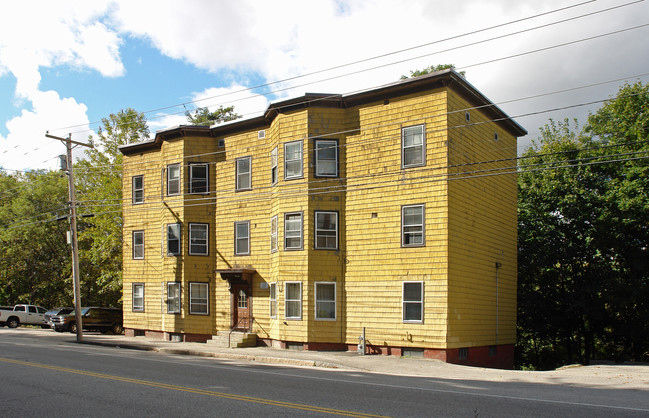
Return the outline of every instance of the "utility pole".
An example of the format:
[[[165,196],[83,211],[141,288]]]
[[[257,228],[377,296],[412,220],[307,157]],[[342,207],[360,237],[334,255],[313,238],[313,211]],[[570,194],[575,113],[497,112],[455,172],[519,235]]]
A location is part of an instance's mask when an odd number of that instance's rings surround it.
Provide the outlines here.
[[[71,134],[66,138],[56,137],[46,132],[46,137],[58,140],[64,142],[66,146],[67,161],[66,168],[68,174],[69,192],[69,201],[72,255],[72,266],[74,290],[74,294],[76,334],[76,338],[77,342],[82,342],[83,338],[81,309],[80,282],[79,273],[79,263],[77,237],[76,208],[76,199],[72,159],[72,144],[93,148],[92,145],[78,142],[71,140]]]

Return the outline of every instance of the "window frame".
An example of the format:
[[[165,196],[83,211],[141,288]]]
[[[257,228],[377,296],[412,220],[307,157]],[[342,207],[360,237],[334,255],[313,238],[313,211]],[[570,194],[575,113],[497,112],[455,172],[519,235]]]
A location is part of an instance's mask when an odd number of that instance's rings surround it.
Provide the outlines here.
[[[298,179],[303,178],[304,174],[304,163],[303,140],[297,140],[285,143],[284,144],[284,179],[287,180]],[[299,150],[299,158],[295,159],[287,159],[288,152],[287,148],[291,146],[297,146]],[[296,162],[299,161],[299,174],[289,175],[289,171],[287,168],[288,164]]]
[[[269,284],[269,314],[270,318],[277,318],[277,311],[278,307],[277,302],[277,282],[272,282],[270,283]]]
[[[284,251],[296,251],[303,250],[304,246],[304,219],[303,212],[289,212],[284,214]],[[287,226],[288,220],[287,218],[291,216],[299,216],[300,223],[299,238],[300,246],[287,246],[287,240],[290,238],[296,238],[298,237],[292,236],[289,237],[287,232],[288,230]]]
[[[181,282],[168,282],[166,287],[167,291],[166,306],[167,312],[169,314],[180,314],[182,311],[182,286]],[[170,296],[170,287],[174,286],[178,288],[177,304],[178,310],[170,310],[171,302],[172,298]],[[175,300],[176,298],[174,295],[173,299]]]
[[[235,191],[246,191],[252,189],[252,156],[244,156],[246,157],[235,158]],[[239,165],[242,161],[247,161],[248,165],[248,169],[247,172],[241,172]],[[246,175],[248,176],[248,181],[246,185],[240,185],[240,177]]]
[[[338,139],[314,139],[314,162],[315,160],[314,175],[315,177],[336,178],[339,176],[339,154]],[[320,162],[319,153],[319,149],[318,145],[321,143],[331,143],[330,147],[333,147],[335,156],[334,161],[334,174],[328,173],[319,173]],[[326,161],[331,161],[329,160],[323,160]]]
[[[132,177],[132,205],[140,204],[144,204],[144,180],[143,175],[137,175]],[[136,180],[140,180],[140,187],[136,187]]]
[[[180,163],[175,163],[167,165],[167,196],[175,196],[180,195],[181,191],[181,168]],[[178,174],[177,178],[171,178],[172,169],[177,169]],[[171,185],[172,181],[178,191],[172,191]]]
[[[417,125],[407,126],[401,128],[401,168],[404,169],[414,167],[420,167],[426,165],[426,139],[425,124],[421,124]],[[422,138],[420,155],[421,159],[421,163],[406,163],[406,145],[405,146],[406,131],[415,128],[421,128],[421,134]],[[417,148],[420,146],[409,146],[408,148]]]
[[[276,145],[271,151],[270,157],[271,159],[271,185],[274,185],[278,183],[278,163],[279,157],[278,152],[278,148]]]
[[[251,251],[251,243],[250,224],[250,220],[246,221],[240,221],[234,222],[234,256],[241,256],[250,255]],[[238,225],[244,225],[244,223],[247,227],[247,234],[246,238],[247,242],[247,252],[238,252],[238,243],[239,239],[243,239],[244,237],[239,237],[238,232]]]
[[[286,320],[302,320],[302,302],[303,298],[302,291],[302,282],[296,282],[292,281],[290,282],[285,282],[284,284],[285,292],[284,290],[285,304],[285,312],[284,312]],[[298,290],[299,298],[297,299],[288,299],[288,295],[289,293],[288,289],[289,285],[299,285],[299,292]],[[299,316],[288,316],[288,310],[290,302],[297,302],[299,306]]]
[[[189,223],[189,255],[204,256],[209,256],[209,224],[205,223]],[[205,235],[204,242],[205,252],[194,252],[192,246],[194,245],[193,241],[197,239],[193,237],[193,231],[196,227],[197,230],[200,226],[205,228]],[[204,245],[202,244],[195,244],[198,245]]]
[[[167,256],[180,256],[182,253],[182,223],[173,223],[171,224],[167,224]],[[170,251],[170,241],[171,243],[170,234],[170,228],[177,227],[178,229],[178,238],[173,240],[178,242],[178,251],[174,252]]]
[[[339,236],[339,215],[337,211],[314,211],[314,248],[320,250],[338,250]],[[318,243],[319,232],[330,231],[332,230],[318,229],[318,219],[319,215],[334,215],[335,223],[335,247],[323,246],[319,246]]]
[[[145,287],[144,283],[138,282],[132,284],[132,312],[145,312]],[[137,299],[140,300],[140,305],[136,305],[136,288],[141,289],[141,296],[138,296]]]
[[[270,249],[271,253],[274,253],[278,251],[278,216],[276,215],[272,217],[271,216],[270,231]]]
[[[145,258],[144,234],[144,230],[133,230],[132,233],[132,259],[137,260],[141,260]],[[141,255],[136,257],[136,251],[137,247],[141,249]],[[136,243],[136,235],[141,237],[140,243]]]
[[[204,163],[198,162],[196,163],[189,163],[189,194],[209,194],[209,163]],[[204,184],[200,188],[204,189],[203,191],[194,189],[199,188],[195,183],[199,181],[195,179],[194,174],[194,169],[200,167],[204,167],[205,170],[205,174],[204,178],[198,178],[200,180],[204,180]]]
[[[205,282],[189,282],[189,315],[209,315],[209,283]],[[206,294],[205,298],[200,298],[201,300],[204,299],[204,302],[198,302],[196,301],[197,297],[193,297],[194,290],[194,286],[204,286],[206,290],[205,292]],[[205,312],[194,311],[193,305],[197,305],[200,303],[200,305],[205,305]]]
[[[315,282],[315,321],[337,321],[337,300],[336,295],[337,287],[335,282]],[[334,292],[333,294],[334,296],[333,300],[318,300],[318,286],[333,286]],[[333,303],[333,317],[319,317],[319,304],[323,303]]]
[[[401,246],[405,248],[406,247],[423,247],[426,245],[425,234],[425,204],[414,204],[410,205],[403,205],[401,208]],[[407,208],[421,207],[421,224],[405,224],[405,212]],[[415,226],[420,226],[421,228],[420,235],[421,233],[421,243],[406,243],[406,234],[405,229],[408,227],[412,227]],[[414,235],[414,233],[408,232],[408,235]]]
[[[424,322],[424,281],[402,281],[402,319],[403,323],[417,323],[419,324]],[[416,284],[420,285],[420,297],[418,301],[410,300],[406,300],[406,284]],[[408,312],[406,304],[419,304],[419,319],[410,319],[406,318],[407,312]]]

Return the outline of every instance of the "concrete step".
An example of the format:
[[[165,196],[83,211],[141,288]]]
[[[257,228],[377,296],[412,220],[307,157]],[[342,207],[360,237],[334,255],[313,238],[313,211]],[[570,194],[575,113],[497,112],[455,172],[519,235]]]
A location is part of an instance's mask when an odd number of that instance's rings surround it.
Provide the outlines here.
[[[207,341],[207,343],[219,347],[229,348],[254,347],[257,343],[257,335],[253,333],[249,333],[233,331],[234,332],[226,331],[219,331],[217,334],[212,336],[212,339]]]

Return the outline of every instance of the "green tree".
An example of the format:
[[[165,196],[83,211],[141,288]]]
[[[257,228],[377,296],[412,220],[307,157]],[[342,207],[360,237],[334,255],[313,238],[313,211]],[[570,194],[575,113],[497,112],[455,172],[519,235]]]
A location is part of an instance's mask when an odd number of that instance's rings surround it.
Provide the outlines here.
[[[94,215],[94,217],[81,220],[79,224],[79,241],[82,301],[86,305],[94,304],[107,306],[120,304],[122,288],[122,249],[123,243],[122,230],[123,220],[121,207],[122,203],[122,178],[121,173],[122,157],[119,146],[149,138],[149,130],[145,115],[128,108],[102,119],[102,124],[96,137],[89,137],[89,142],[94,148],[85,151],[86,157],[75,165],[77,176],[77,199],[80,203],[79,214]]]
[[[432,73],[443,70],[450,69],[455,70],[455,64],[439,64],[437,65],[432,65],[420,70],[410,71],[410,76],[402,75],[399,79],[406,79]],[[465,79],[465,71],[461,71],[457,73],[460,74]]]
[[[588,123],[582,131],[568,122],[552,122],[543,129],[541,140],[525,153],[519,176],[519,338],[517,350],[519,365],[545,369],[572,362],[588,363],[593,358],[645,361],[649,358],[648,328],[649,308],[649,278],[647,265],[649,240],[649,201],[647,197],[648,117],[649,93],[646,86],[638,84],[621,88],[617,96],[589,118]]]
[[[220,106],[217,110],[210,112],[207,107],[199,107],[192,111],[186,110],[185,113],[189,123],[193,125],[214,125],[241,118],[241,115],[234,112],[234,106],[226,107]]]

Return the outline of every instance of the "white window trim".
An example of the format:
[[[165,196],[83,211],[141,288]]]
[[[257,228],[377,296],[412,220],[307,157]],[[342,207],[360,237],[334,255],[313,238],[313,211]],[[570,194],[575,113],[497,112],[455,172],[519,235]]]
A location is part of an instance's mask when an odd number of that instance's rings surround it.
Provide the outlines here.
[[[209,256],[209,224],[203,223],[189,223],[189,255]],[[195,228],[197,229],[200,227],[205,227],[205,252],[192,252],[192,242],[194,239],[192,235]]]
[[[172,196],[179,195],[181,191],[181,177],[182,179],[181,171],[181,167],[179,163],[174,164],[167,165],[167,195]],[[178,168],[178,178],[171,178],[171,169],[176,167]],[[178,191],[170,192],[170,187],[172,180],[176,184],[177,182],[177,187]]]
[[[209,163],[192,163],[189,165],[190,185],[190,194],[209,194]],[[203,192],[194,191],[194,176],[193,169],[201,166],[205,166],[205,191]]]
[[[236,191],[244,191],[252,189],[252,157],[248,156],[244,157],[240,157],[235,160],[235,187]],[[248,172],[241,172],[239,167],[239,163],[248,160]],[[247,184],[241,185],[239,180],[240,176],[244,176],[246,175],[248,176],[248,180]]]
[[[132,258],[136,260],[140,260],[145,258],[145,252],[144,231],[142,230],[132,231]],[[139,257],[136,257],[135,252],[136,254],[136,249],[135,238],[136,234],[141,235],[141,244],[137,244],[138,247],[141,247],[141,254],[143,254]]]
[[[132,311],[135,312],[144,312],[145,297],[145,293],[144,292],[145,288],[144,283],[133,283],[132,286]],[[136,305],[136,287],[141,288],[142,292],[141,297],[138,297],[138,299],[141,299],[141,305],[137,306]]]
[[[315,211],[314,222],[314,249],[334,250],[338,250],[339,230],[339,221],[338,212],[334,211]],[[335,247],[318,247],[318,231],[325,231],[329,232],[331,230],[318,230],[318,215],[331,215],[335,215]]]
[[[303,166],[304,162],[303,155],[303,140],[299,140],[288,142],[284,144],[284,176],[285,180],[296,179],[303,178],[303,170],[304,172]],[[299,144],[299,152],[300,150],[299,158],[290,160],[287,159],[287,153],[286,148],[291,145],[296,145],[294,144]],[[286,167],[289,162],[299,161],[300,162],[299,167],[300,167],[299,174],[289,176],[288,171]]]
[[[278,148],[276,145],[271,152],[271,185],[273,185],[277,184],[278,180]]]
[[[174,223],[172,224],[167,224],[167,256],[178,256],[182,254],[182,227],[180,223]],[[169,246],[170,239],[169,236],[169,231],[170,227],[174,226],[178,225],[178,239],[177,237],[178,244],[178,249],[179,249],[177,253],[171,252],[170,253]]]
[[[425,218],[426,220],[425,211],[425,204],[415,204],[413,205],[406,205],[402,206],[401,211],[401,246],[409,248],[410,247],[424,247],[426,243],[425,236]],[[420,224],[421,228],[422,242],[414,244],[405,244],[405,230],[406,226],[416,226],[414,225],[405,225],[405,209],[413,207],[421,207],[422,217],[422,223]]]
[[[167,296],[166,303],[167,313],[173,314],[177,314],[181,313],[182,309],[182,286],[180,282],[167,282]],[[178,286],[178,310],[170,310],[170,294],[169,289],[171,285],[176,286]]]
[[[277,282],[273,282],[269,283],[269,314],[270,318],[277,318],[278,309],[277,298]],[[275,289],[274,298],[273,296],[273,292],[272,291],[273,287]],[[275,308],[275,313],[273,316],[273,305]]]
[[[301,282],[285,282],[284,285],[285,307],[285,312],[284,312],[286,320],[301,320],[302,318],[303,307],[302,304],[302,291],[303,291]],[[299,317],[289,317],[287,313],[288,309],[288,302],[295,302],[299,302],[300,312]],[[289,284],[297,284],[299,287],[299,299],[287,299],[288,292],[287,288]]]
[[[234,255],[250,255],[251,251],[251,240],[250,221],[239,221],[234,223]],[[237,226],[241,224],[246,224],[248,233],[246,237],[248,243],[247,248],[248,246],[247,252],[240,252],[242,253],[237,252],[237,242],[239,238],[245,238],[238,236],[238,230]]]
[[[315,282],[315,321],[336,321],[337,317],[337,288],[335,282]],[[334,289],[334,300],[325,300],[320,302],[329,302],[329,303],[333,302],[334,306],[334,318],[323,318],[319,317],[318,312],[318,303],[319,301],[317,296],[318,294],[317,290],[319,285],[326,285],[330,286],[333,285]]]
[[[304,219],[303,212],[291,212],[289,213],[285,213],[284,218],[285,222],[284,223],[284,250],[290,250],[288,251],[299,250],[303,250],[304,246]],[[296,238],[294,237],[287,237],[287,217],[288,217],[294,215],[300,215],[300,229],[299,233],[300,243],[299,247],[288,247],[286,243],[287,243],[287,238]]]
[[[339,166],[338,157],[338,140],[332,140],[316,139],[314,142],[315,166],[315,177],[327,177],[334,178],[338,177],[338,164]],[[320,143],[331,143],[330,147],[334,148],[335,155],[335,159],[334,174],[322,174],[318,172],[320,158],[319,160],[319,151],[318,144]]]
[[[417,323],[419,324],[424,322],[424,281],[403,281],[402,284],[402,321],[405,323]],[[406,284],[411,284],[416,283],[421,285],[420,302],[410,301],[405,301],[405,290]],[[405,318],[406,314],[406,303],[412,304],[419,303],[420,307],[420,314],[421,320],[413,320]]]
[[[189,313],[195,315],[209,315],[210,308],[209,305],[209,283],[199,282],[189,282]],[[197,298],[192,298],[192,291],[194,286],[205,286],[207,290],[206,293],[207,295],[205,299],[206,312],[194,312],[192,309],[192,305],[196,303],[191,303]]]
[[[143,204],[144,202],[144,176],[142,175],[137,175],[132,177],[132,204]],[[136,188],[136,184],[135,186],[136,179],[140,179],[141,181],[141,186],[140,188]],[[136,196],[137,192],[141,192],[141,197],[138,199]]]
[[[270,237],[270,247],[271,253],[277,252],[278,250],[278,216],[276,215],[272,217],[271,216]]]
[[[401,168],[420,167],[426,165],[426,139],[425,124],[420,124],[422,125],[417,125],[402,127],[401,132]],[[421,157],[422,163],[408,164],[406,166],[405,159],[405,133],[406,129],[414,128],[416,127],[420,127],[422,132]]]

